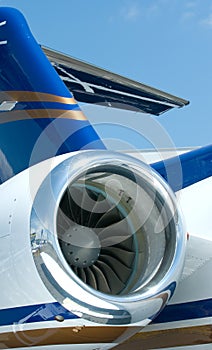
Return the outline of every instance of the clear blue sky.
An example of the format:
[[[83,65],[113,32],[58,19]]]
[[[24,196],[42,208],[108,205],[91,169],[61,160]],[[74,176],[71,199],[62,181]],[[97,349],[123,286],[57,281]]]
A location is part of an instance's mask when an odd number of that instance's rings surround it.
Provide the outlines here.
[[[175,109],[157,118],[150,118],[150,125],[155,123],[155,134],[160,125],[162,129],[158,143],[165,147],[170,145],[163,142],[165,133],[176,146],[188,146],[205,145],[212,142],[212,119],[211,115],[212,93],[212,4],[211,0],[105,0],[38,0],[34,1],[24,0],[0,0],[0,5],[16,7],[24,13],[35,37],[39,43],[101,67],[189,100],[190,105],[181,109]],[[89,106],[88,113],[94,123],[102,122],[96,127],[104,137],[125,138],[127,143],[132,143],[134,147],[141,147],[143,142],[139,143],[138,133],[145,128],[146,119],[136,113],[119,112],[98,108],[96,112]],[[117,122],[119,126],[100,124],[104,122]],[[152,144],[156,136],[147,135]]]

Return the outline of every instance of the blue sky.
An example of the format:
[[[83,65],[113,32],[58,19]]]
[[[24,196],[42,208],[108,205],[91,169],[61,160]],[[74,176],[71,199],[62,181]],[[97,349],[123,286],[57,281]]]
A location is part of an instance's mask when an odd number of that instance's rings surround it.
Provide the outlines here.
[[[35,37],[39,43],[101,67],[189,100],[190,105],[181,109],[175,109],[157,118],[144,116],[139,113],[132,113],[101,108],[94,109],[88,105],[85,109],[92,122],[97,123],[96,128],[103,137],[122,140],[124,147],[141,147],[146,143],[142,139],[148,139],[148,144],[164,147],[169,147],[172,143],[178,146],[195,146],[210,144],[212,140],[212,121],[211,114],[212,92],[212,2],[208,0],[130,0],[62,0],[58,1],[46,0],[0,0],[0,5],[16,7],[24,13]]]

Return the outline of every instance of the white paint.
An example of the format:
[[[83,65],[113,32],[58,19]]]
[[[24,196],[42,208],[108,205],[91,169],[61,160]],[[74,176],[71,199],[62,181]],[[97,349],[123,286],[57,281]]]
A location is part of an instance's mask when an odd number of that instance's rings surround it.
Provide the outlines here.
[[[188,187],[180,191],[180,204],[184,216],[186,221],[187,231],[192,235],[210,240],[212,241],[212,202],[211,198],[212,194],[212,177],[209,178]]]

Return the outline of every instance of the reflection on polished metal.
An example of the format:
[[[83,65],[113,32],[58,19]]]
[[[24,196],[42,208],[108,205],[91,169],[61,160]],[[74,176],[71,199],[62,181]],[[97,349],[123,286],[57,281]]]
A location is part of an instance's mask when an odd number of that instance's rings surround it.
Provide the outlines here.
[[[34,201],[31,217],[31,237],[33,257],[39,273],[44,283],[55,299],[72,312],[91,321],[118,325],[143,322],[157,314],[162,309],[174,290],[182,269],[185,251],[185,241],[186,237],[174,196],[162,178],[145,164],[131,157],[114,152],[104,151],[87,151],[79,152],[59,164],[46,178],[40,188]]]

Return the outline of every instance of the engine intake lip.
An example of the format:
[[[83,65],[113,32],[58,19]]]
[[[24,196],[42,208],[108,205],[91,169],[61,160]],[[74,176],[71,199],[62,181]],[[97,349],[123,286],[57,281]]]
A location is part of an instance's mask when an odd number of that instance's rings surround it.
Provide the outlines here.
[[[175,288],[182,270],[185,252],[185,232],[181,218],[174,195],[169,187],[157,173],[144,163],[132,157],[115,152],[103,151],[82,151],[74,154],[54,168],[44,180],[34,200],[31,216],[31,242],[33,257],[42,281],[55,299],[72,312],[77,315],[91,321],[118,325],[143,322],[159,313],[166,303]],[[129,226],[133,225],[134,234],[132,236],[135,242],[141,245],[140,238],[142,234],[138,234],[142,222],[142,229],[148,231],[152,224],[146,220],[142,221],[142,213],[140,218],[134,220],[134,214],[139,215],[139,195],[144,192],[134,193],[146,183],[146,196],[152,198],[152,203],[156,204],[157,209],[167,221],[167,227],[161,237],[165,237],[165,248],[161,242],[161,250],[165,249],[164,257],[159,263],[153,259],[157,244],[160,240],[156,238],[149,240],[153,247],[148,248],[152,253],[149,265],[147,263],[149,274],[145,278],[145,273],[141,273],[139,264],[145,260],[141,253],[135,255],[134,271],[126,281],[126,285],[121,291],[109,293],[105,288],[93,288],[93,284],[86,283],[82,276],[84,270],[93,269],[90,264],[96,261],[100,255],[99,239],[95,239],[92,226],[87,225],[85,230],[90,237],[93,252],[88,256],[86,250],[80,251],[75,243],[76,260],[80,253],[86,264],[82,272],[83,262],[77,260],[74,268],[72,260],[68,260],[58,232],[58,216],[61,211],[61,203],[68,188],[74,184],[78,184],[87,177],[85,183],[92,178],[92,187],[89,182],[89,189],[95,187],[93,194],[103,194],[102,185],[95,178],[102,174],[116,174],[109,178],[103,177],[104,192],[109,180],[117,183],[111,188],[116,192],[118,183],[125,179],[124,186],[133,183],[137,186],[130,194],[136,194],[133,204],[136,213],[131,208],[127,214],[123,213],[126,208],[123,204],[117,204],[117,192],[115,196],[108,190],[107,194],[110,201],[114,202],[128,221]],[[106,246],[103,256],[96,265],[96,269],[108,259],[104,257],[108,250]],[[158,252],[158,258],[158,262],[161,258]],[[157,217],[157,210],[153,214]],[[89,257],[89,262],[84,257]],[[157,243],[151,243],[155,239]],[[159,267],[154,268],[154,264]]]

